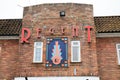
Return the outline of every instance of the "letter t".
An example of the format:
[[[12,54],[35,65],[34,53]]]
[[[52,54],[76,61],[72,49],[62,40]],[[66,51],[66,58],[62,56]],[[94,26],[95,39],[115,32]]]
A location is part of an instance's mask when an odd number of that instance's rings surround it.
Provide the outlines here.
[[[88,38],[88,42],[91,42],[90,30],[94,27],[88,26],[84,27],[87,29]]]

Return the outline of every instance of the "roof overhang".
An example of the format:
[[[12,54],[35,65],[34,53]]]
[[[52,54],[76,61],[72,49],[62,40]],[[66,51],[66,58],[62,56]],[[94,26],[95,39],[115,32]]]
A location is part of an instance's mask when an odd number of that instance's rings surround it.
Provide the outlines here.
[[[96,36],[97,38],[108,37],[120,37],[120,33],[97,33]]]
[[[0,40],[9,39],[19,39],[19,36],[0,36]]]

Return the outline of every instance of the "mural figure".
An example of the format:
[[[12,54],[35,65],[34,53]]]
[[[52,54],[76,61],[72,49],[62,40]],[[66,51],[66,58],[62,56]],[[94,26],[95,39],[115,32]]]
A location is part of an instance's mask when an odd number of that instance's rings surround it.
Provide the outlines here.
[[[68,44],[67,38],[48,38],[47,40],[47,44],[46,59],[46,67],[68,67],[68,63],[67,58],[68,55],[67,50],[67,42]]]
[[[53,57],[51,58],[54,64],[60,64],[62,58],[61,53],[62,55],[61,51],[60,46],[58,43],[58,41],[56,41],[54,47],[54,49],[52,49],[53,53],[52,54]]]

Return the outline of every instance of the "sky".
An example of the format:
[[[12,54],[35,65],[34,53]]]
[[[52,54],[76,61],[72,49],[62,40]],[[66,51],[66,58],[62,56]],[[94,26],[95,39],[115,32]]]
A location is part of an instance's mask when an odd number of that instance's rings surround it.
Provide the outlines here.
[[[120,0],[0,0],[0,19],[16,19],[23,18],[23,10],[25,6],[29,6],[34,5],[48,3],[75,3],[88,4],[92,4],[93,6],[93,12],[94,14],[92,15],[97,16],[120,16]]]

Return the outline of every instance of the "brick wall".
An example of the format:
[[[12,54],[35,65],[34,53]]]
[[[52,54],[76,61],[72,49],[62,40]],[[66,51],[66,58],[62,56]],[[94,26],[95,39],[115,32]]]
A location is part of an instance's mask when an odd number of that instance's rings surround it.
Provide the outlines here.
[[[19,68],[19,70],[17,74],[17,77],[22,76],[34,76],[32,77],[39,76],[74,76],[74,70],[76,67],[77,72],[76,76],[97,76],[98,74],[97,56],[96,53],[96,39],[94,27],[92,30],[91,35],[91,42],[92,43],[88,44],[87,39],[87,32],[84,27],[85,26],[87,25],[94,26],[93,15],[93,9],[92,5],[82,4],[77,4],[67,3],[65,4],[43,4],[29,7],[25,7],[24,10],[23,23],[23,27],[29,28],[31,30],[32,34],[29,40],[30,43],[28,44],[20,44]],[[53,37],[51,38],[60,37],[67,37],[68,39],[68,68],[47,68],[45,67],[46,53],[46,38],[48,38],[49,37]],[[80,40],[81,42],[81,54],[82,62],[76,63],[71,63],[71,41],[73,40]],[[39,64],[33,63],[33,56],[34,42],[36,41],[42,41],[43,43],[43,63]],[[73,25],[74,26],[79,26],[79,36],[76,38],[72,38],[72,33],[71,33]],[[37,39],[36,36],[36,28],[42,28],[42,34],[41,32],[42,37],[41,39]],[[59,13],[59,12],[63,10],[66,12],[66,16],[64,18],[60,18]],[[48,33],[50,27],[55,28],[55,33],[54,35],[50,35],[49,32]],[[60,29],[61,27],[65,27],[65,35],[61,35]]]
[[[120,43],[120,38],[97,38],[97,47],[96,45],[97,49],[98,59],[99,68],[99,72],[101,79],[102,80],[120,80],[120,65],[119,67],[117,60],[118,62],[117,57],[116,44],[119,43]]]
[[[120,43],[120,38],[98,38],[96,39],[95,31],[94,27],[93,28],[91,32],[91,43],[87,43],[87,31],[86,31],[84,26],[88,25],[92,26],[95,26],[94,25],[93,14],[93,9],[92,5],[82,4],[77,4],[68,3],[64,4],[43,4],[24,8],[24,13],[22,27],[29,28],[31,31],[31,36],[29,40],[30,43],[28,44],[25,43],[23,44],[20,43],[20,40],[0,40],[0,45],[1,49],[0,56],[0,80],[11,80],[15,77],[26,77],[24,76],[31,77],[52,76],[100,76],[101,80],[119,80],[120,78],[120,66],[118,66],[117,62],[116,43]],[[67,37],[68,39],[68,68],[47,68],[45,67],[46,59],[46,39],[49,38],[55,38],[57,37]],[[74,40],[80,40],[81,44],[81,60],[83,61],[76,63],[72,63],[71,60],[71,41]],[[33,56],[34,42],[37,41],[42,41],[43,43],[43,63],[33,63]],[[72,35],[71,31],[73,26],[78,26],[79,28],[79,35],[77,38],[73,38]],[[41,32],[42,37],[40,39],[36,38],[36,31],[37,27],[42,29],[42,34]],[[61,18],[59,15],[59,12],[64,10],[66,14],[66,16]],[[54,35],[50,35],[49,30],[51,27],[55,29],[55,31]],[[61,36],[61,31],[60,29],[64,27],[65,29],[65,34]],[[74,75],[74,69],[76,69],[76,75]]]
[[[14,77],[16,73],[17,66],[18,56],[19,53],[17,52],[19,51],[18,48],[19,40],[0,40],[0,45],[1,49],[0,54],[0,80],[12,80]]]

